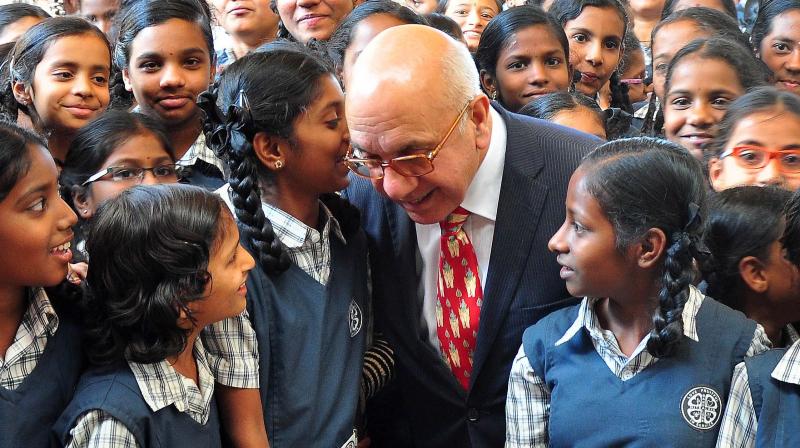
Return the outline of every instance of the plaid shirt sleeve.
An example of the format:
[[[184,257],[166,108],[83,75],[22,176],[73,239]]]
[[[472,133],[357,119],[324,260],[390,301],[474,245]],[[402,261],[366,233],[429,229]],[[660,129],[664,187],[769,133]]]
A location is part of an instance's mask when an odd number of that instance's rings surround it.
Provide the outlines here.
[[[730,392],[725,412],[720,428],[717,444],[717,448],[751,448],[755,446],[755,440],[758,424],[750,391],[746,367],[745,363],[739,363],[735,368]]]
[[[76,425],[70,432],[72,438],[68,443],[66,448],[138,448],[139,446],[131,432],[123,424],[108,413],[98,410],[92,410],[82,415],[78,420]]]
[[[548,444],[548,429],[550,398],[550,392],[544,382],[533,370],[522,347],[521,347],[513,362],[509,380],[508,393],[506,407],[506,448],[546,448]]]
[[[247,310],[244,310],[240,315],[220,321],[206,327],[202,333],[202,340],[207,353],[207,359],[211,370],[217,382],[225,386],[237,388],[259,388],[259,358],[258,345],[255,332],[251,324]]]

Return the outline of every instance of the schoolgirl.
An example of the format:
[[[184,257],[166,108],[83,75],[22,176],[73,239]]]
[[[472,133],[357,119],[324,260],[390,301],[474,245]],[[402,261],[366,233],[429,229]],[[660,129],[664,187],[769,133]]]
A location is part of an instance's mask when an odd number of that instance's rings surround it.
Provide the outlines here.
[[[121,0],[77,0],[78,4],[78,9],[77,14],[92,23],[105,33],[111,39],[113,39],[112,32],[112,26],[116,15],[119,11]]]
[[[16,41],[18,37],[34,25],[51,16],[40,7],[34,5],[23,3],[8,4],[0,5],[0,44]]]
[[[87,261],[85,249],[87,225],[95,214],[100,204],[133,186],[140,184],[176,183],[179,179],[173,151],[163,126],[154,119],[142,114],[110,110],[80,130],[71,144],[59,178],[61,193],[79,217],[74,244],[75,261]]]
[[[534,100],[523,107],[517,113],[550,121],[594,135],[604,140],[608,138],[605,120],[605,114],[594,100],[580,93],[559,92],[548,94]]]
[[[642,128],[643,134],[656,136],[662,135],[663,119],[663,111],[659,105],[663,103],[665,91],[664,87],[667,70],[670,62],[677,52],[693,40],[700,38],[708,38],[714,36],[724,39],[741,43],[744,47],[748,47],[748,40],[739,29],[735,20],[725,14],[718,11],[706,8],[690,8],[674,13],[660,22],[653,30],[651,39],[652,61],[651,69],[654,95],[651,95],[647,110],[642,113],[644,123]]]
[[[466,45],[466,41],[459,25],[451,18],[443,14],[433,12],[435,13],[428,14],[424,16],[428,24],[428,25],[445,33],[454,39]]]
[[[516,112],[525,105],[538,97],[558,91],[566,91],[570,88],[573,73],[569,61],[569,45],[563,29],[554,18],[536,6],[519,6],[500,13],[485,29],[475,55],[479,67],[482,86],[487,93],[509,111]]]
[[[49,150],[58,165],[62,164],[71,141],[78,130],[103,112],[109,103],[109,82],[111,59],[111,50],[104,34],[85,20],[74,17],[59,17],[46,20],[32,27],[18,39],[5,67],[9,81],[0,92],[0,110],[11,120],[17,121],[19,110],[31,118],[35,130],[47,138]]]
[[[82,376],[73,399],[53,428],[59,443],[73,448],[93,446],[155,447],[221,447],[217,410],[213,399],[214,381],[199,334],[204,326],[241,313],[245,306],[246,280],[255,260],[240,246],[237,227],[230,213],[218,196],[201,188],[183,185],[135,186],[103,204],[94,219],[87,248],[93,263],[88,273],[84,323],[87,353],[93,366]]]
[[[786,226],[785,207],[791,195],[787,190],[771,187],[743,186],[725,190],[711,196],[708,221],[705,227],[703,239],[713,256],[703,261],[701,268],[707,286],[706,293],[760,323],[775,347],[787,347],[800,338],[799,334],[790,323],[800,321],[800,309],[796,302],[800,292],[800,274],[797,267],[785,258],[781,237]]]
[[[0,412],[4,419],[0,429],[0,447],[50,447],[48,430],[70,401],[82,367],[80,331],[74,311],[75,305],[42,289],[58,285],[64,281],[71,256],[72,227],[76,221],[76,216],[58,195],[57,169],[42,139],[30,131],[5,121],[0,121],[0,245],[6,255],[0,263],[3,273],[0,288]]]
[[[596,98],[599,91],[609,80],[612,94],[621,87],[616,71],[622,56],[624,37],[627,31],[628,17],[624,6],[617,0],[583,0],[576,2],[572,0],[556,0],[548,11],[563,27],[569,42],[569,60],[573,69],[580,73],[580,77],[575,86],[578,91],[592,98]],[[622,108],[622,105],[611,105]]]
[[[202,119],[196,103],[198,95],[207,89],[215,74],[213,40],[208,5],[202,0],[142,0],[124,7],[118,22],[119,35],[114,52],[114,64],[118,70],[112,88],[113,104],[125,105],[135,99],[137,106],[134,110],[157,119],[166,128],[179,165],[188,169],[186,179],[188,183],[212,189],[218,188],[224,183],[222,164],[206,146],[202,133]]]
[[[319,41],[327,41],[333,34],[339,25],[353,9],[358,2],[354,0],[321,0],[317,2],[305,2],[301,0],[270,0],[270,7],[280,18],[278,26],[278,37],[297,41],[305,45],[312,39]]]
[[[761,5],[752,30],[751,40],[755,52],[773,72],[775,85],[780,88],[800,95],[800,42],[800,0],[775,0],[766,2]]]
[[[233,209],[242,229],[242,239],[258,261],[258,267],[248,284],[248,314],[209,328],[207,338],[209,348],[224,359],[217,382],[236,388],[259,387],[266,427],[271,447],[340,446],[355,441],[354,428],[363,358],[367,340],[366,317],[370,315],[367,287],[366,241],[354,208],[333,193],[349,185],[345,160],[350,138],[344,119],[343,95],[332,69],[314,52],[298,44],[276,41],[233,63],[222,75],[217,89],[203,96],[209,143],[231,168],[230,185],[220,190]],[[239,404],[231,411],[250,416],[251,410]]]
[[[503,10],[503,4],[501,0],[439,0],[438,6],[436,12],[441,13],[451,18],[460,26],[470,52],[473,53],[477,50],[483,32],[489,22]]]
[[[800,432],[796,431],[800,424],[800,373],[800,340],[787,348],[770,351],[746,360],[735,368],[729,399],[719,434],[718,447],[792,447],[800,443]],[[782,239],[787,258],[797,270],[800,265],[800,196],[796,192],[790,200],[786,214],[786,226]],[[795,312],[799,308],[794,301]]]
[[[362,3],[352,11],[337,29],[326,45],[327,52],[333,62],[336,71],[346,90],[351,70],[358,56],[372,39],[380,32],[391,27],[407,24],[426,24],[425,19],[410,9],[392,0],[376,0]]]
[[[624,42],[624,47],[623,54],[619,67],[620,79],[619,81],[628,97],[628,99],[634,110],[643,102],[647,100],[648,95],[651,91],[647,74],[646,69],[649,64],[650,57],[646,53],[644,48],[638,38],[632,33],[627,33]],[[609,98],[609,103],[615,102],[615,99]],[[649,53],[649,46],[646,51]]]
[[[438,6],[438,0],[406,0],[405,5],[416,12],[421,15],[426,15],[431,14],[435,12]]]
[[[226,48],[217,48],[216,59],[217,66],[216,70],[218,74],[234,61],[258,47],[276,38],[279,18],[277,14],[269,8],[269,0],[248,0],[244,1],[222,0],[214,0],[212,4],[218,21],[230,39],[230,45]]]
[[[770,87],[760,87],[739,98],[730,105],[719,125],[716,137],[709,144],[709,179],[714,190],[719,191],[735,186],[748,185],[774,185],[793,191],[800,188],[800,96]]]
[[[507,405],[507,446],[604,446],[639,445],[714,446],[721,417],[722,398],[727,396],[734,366],[745,357],[766,350],[769,343],[761,326],[702,294],[691,285],[695,272],[692,260],[705,254],[699,243],[706,191],[700,163],[681,147],[658,139],[638,138],[608,142],[589,154],[572,176],[567,192],[565,222],[548,243],[562,267],[561,274],[571,295],[585,297],[581,304],[554,312],[525,331],[522,346],[512,366]]]
[[[678,52],[670,63],[665,81],[664,122],[665,135],[669,140],[682,146],[692,153],[699,160],[704,160],[703,150],[717,133],[717,125],[724,115],[731,102],[752,88],[766,85],[769,74],[765,66],[752,55],[749,49],[737,43],[718,38],[694,40]]]

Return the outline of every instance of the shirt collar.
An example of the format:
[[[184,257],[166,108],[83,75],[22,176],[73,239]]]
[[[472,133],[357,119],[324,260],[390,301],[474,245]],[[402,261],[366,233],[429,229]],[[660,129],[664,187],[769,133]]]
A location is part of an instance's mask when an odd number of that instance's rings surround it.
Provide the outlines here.
[[[261,202],[266,217],[272,224],[278,238],[287,248],[297,248],[303,246],[308,239],[313,239],[321,233],[318,230],[308,226],[300,220],[280,209],[269,204]],[[322,233],[323,239],[332,233],[338,237],[342,242],[346,244],[346,240],[341,231],[339,223],[327,207],[320,200],[319,205],[321,214],[325,220],[325,224]]]
[[[30,293],[29,304],[23,319],[23,325],[29,325],[28,331],[35,337],[46,333],[51,336],[55,334],[59,324],[59,319],[56,312],[43,288],[34,288]]]
[[[800,385],[800,341],[796,341],[787,350],[772,372],[771,376],[776,380],[791,384]]]
[[[595,305],[601,299],[588,297],[583,299],[579,306],[578,315],[573,323],[559,340],[554,345],[558,346],[573,338],[581,328],[585,328],[590,334],[599,330],[599,326],[597,316],[595,310]],[[694,286],[690,286],[689,297],[684,307],[682,314],[684,333],[685,336],[697,342],[699,339],[696,326],[696,315],[704,299],[704,295],[698,291]],[[645,338],[649,338],[648,334]]]
[[[490,106],[490,113],[492,124],[490,143],[485,156],[468,189],[461,206],[469,211],[492,221],[496,220],[497,211],[503,174],[507,140],[507,128],[501,116],[494,108]]]
[[[189,148],[186,152],[176,163],[177,165],[186,166],[191,166],[195,164],[198,158],[203,159],[202,154],[204,153],[205,145],[205,137],[203,132],[201,132],[193,144]],[[214,164],[207,160],[205,161]]]
[[[154,413],[173,404],[179,412],[189,412],[189,396],[183,376],[178,373],[168,361],[163,360],[159,362],[147,364],[128,361],[128,364],[132,371],[145,401]],[[200,384],[198,386],[202,396],[204,409],[209,410],[214,388],[214,378],[209,366],[206,352],[200,338],[197,338],[193,350],[193,355],[197,363],[198,375]]]

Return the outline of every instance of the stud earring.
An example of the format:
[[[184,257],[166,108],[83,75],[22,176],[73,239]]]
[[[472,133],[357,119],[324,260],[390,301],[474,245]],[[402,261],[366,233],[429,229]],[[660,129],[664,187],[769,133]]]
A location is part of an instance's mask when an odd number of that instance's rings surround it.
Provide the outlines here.
[[[279,160],[275,162],[275,169],[281,169],[283,166],[283,162],[280,160]]]

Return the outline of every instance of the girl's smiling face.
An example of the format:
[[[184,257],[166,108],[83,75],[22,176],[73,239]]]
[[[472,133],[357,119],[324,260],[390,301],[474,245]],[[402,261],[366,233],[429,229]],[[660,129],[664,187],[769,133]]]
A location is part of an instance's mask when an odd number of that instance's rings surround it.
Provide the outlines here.
[[[53,286],[63,281],[67,273],[67,267],[72,255],[68,245],[73,237],[72,227],[77,221],[76,215],[59,196],[56,166],[47,149],[34,145],[29,145],[28,154],[30,164],[28,170],[21,176],[5,198],[0,203],[0,245],[6,253],[13,256],[4,257],[0,264],[3,274],[3,285],[12,287]]]
[[[730,103],[744,93],[744,89],[734,68],[721,59],[706,59],[695,56],[689,56],[679,61],[673,69],[669,88],[664,105],[664,128],[667,138],[689,150],[699,160],[703,159],[703,149],[717,133],[716,126],[724,115]]]
[[[453,19],[461,28],[468,46],[471,53],[476,51],[483,31],[489,21],[501,12],[498,8],[497,3],[493,0],[449,0],[445,11],[445,15]]]
[[[611,7],[602,7],[586,6],[578,17],[565,23],[564,28],[570,43],[570,61],[573,68],[581,73],[581,79],[576,85],[576,89],[590,97],[594,98],[603,85],[609,80],[619,63],[622,53],[622,43],[625,30],[625,24],[619,12]]]
[[[26,86],[18,82],[14,82],[14,92],[17,100],[31,105],[37,116],[36,122],[38,130],[70,135],[101,114],[108,105],[110,97],[108,81],[110,74],[111,56],[107,44],[95,34],[86,33],[78,35],[61,37],[52,43],[35,69],[31,86]]]
[[[536,98],[546,94],[558,91],[566,91],[569,87],[571,74],[567,57],[561,44],[546,25],[535,25],[520,29],[508,40],[508,44],[499,52],[496,66],[495,83],[485,72],[482,77],[485,85],[498,92],[498,98],[508,110],[515,112]]]
[[[197,24],[181,19],[170,19],[160,24],[142,29],[132,41],[128,66],[122,71],[126,89],[132,92],[142,112],[160,119],[171,127],[180,127],[199,119],[199,110],[196,105],[196,100],[200,93],[206,90],[213,79],[215,70],[206,40],[201,29]]]
[[[793,9],[780,14],[773,19],[770,25],[770,31],[763,39],[758,50],[759,55],[763,62],[771,69],[774,74],[776,85],[779,88],[790,91],[796,94],[800,94],[800,9]]]

